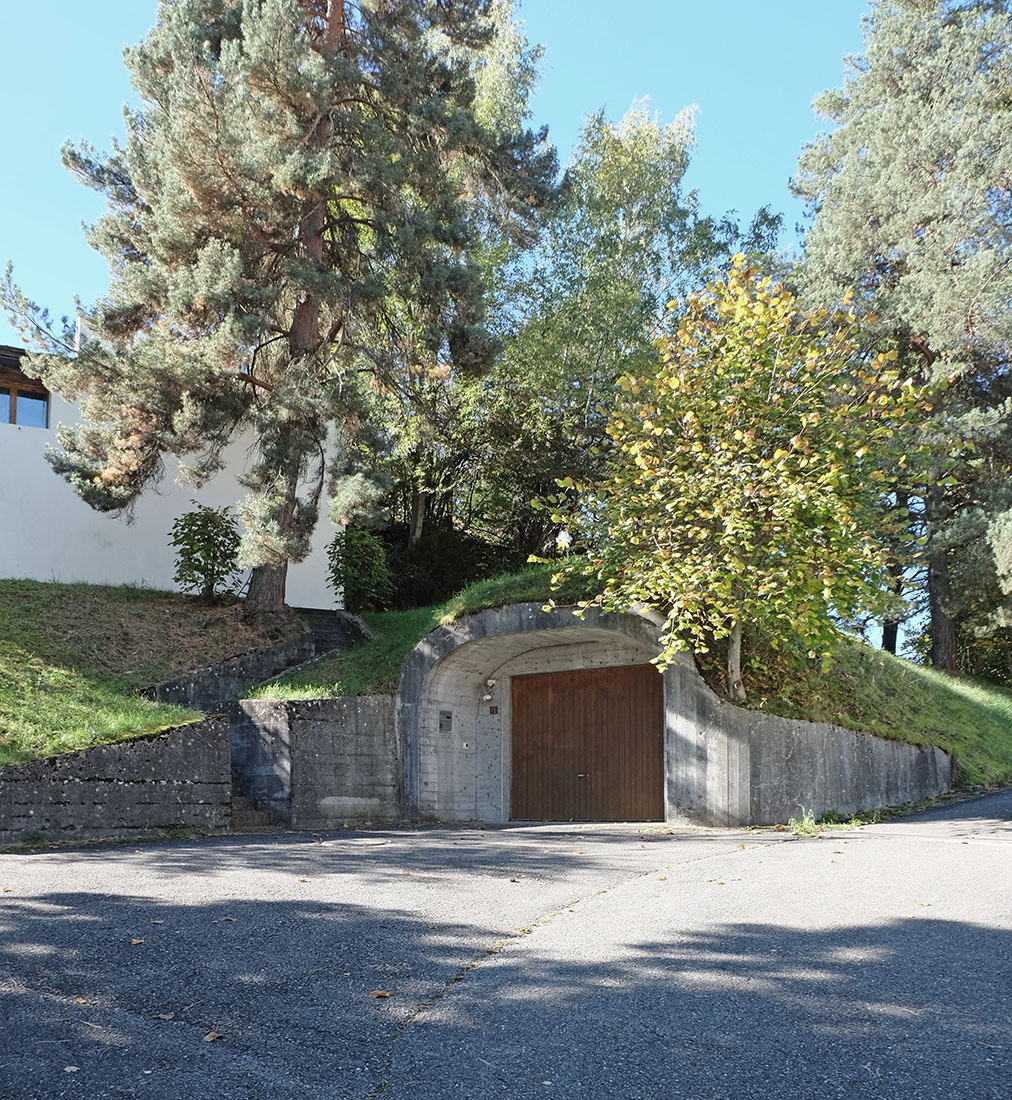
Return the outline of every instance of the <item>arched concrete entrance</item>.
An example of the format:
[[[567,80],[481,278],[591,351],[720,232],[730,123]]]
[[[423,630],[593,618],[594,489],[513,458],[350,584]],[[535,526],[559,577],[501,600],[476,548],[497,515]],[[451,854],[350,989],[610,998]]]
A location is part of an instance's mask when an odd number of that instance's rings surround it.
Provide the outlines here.
[[[591,608],[581,621],[569,608],[543,609],[539,604],[521,604],[475,614],[429,633],[405,662],[396,699],[398,755],[402,765],[402,804],[405,817],[451,821],[507,822],[511,817],[511,681],[515,677],[580,669],[601,669],[646,664],[658,651],[659,621],[638,614],[603,614]],[[949,788],[951,762],[943,751],[822,724],[799,721],[735,707],[714,694],[703,681],[690,658],[682,656],[663,673],[663,813],[667,821],[712,825],[769,824],[800,814],[801,808],[846,813],[919,799]]]
[[[604,615],[590,610],[581,622],[568,608],[544,611],[540,605],[526,604],[481,613],[432,632],[411,655],[402,674],[398,699],[401,744],[403,748],[406,808],[411,815],[442,820],[481,820],[500,823],[511,819],[512,678],[536,674],[645,665],[658,653],[656,625],[636,615]]]

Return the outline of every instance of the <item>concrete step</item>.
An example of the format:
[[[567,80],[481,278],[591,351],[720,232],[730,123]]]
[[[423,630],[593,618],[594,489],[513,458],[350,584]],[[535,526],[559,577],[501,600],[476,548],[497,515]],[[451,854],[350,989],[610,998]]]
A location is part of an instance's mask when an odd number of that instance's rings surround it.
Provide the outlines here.
[[[292,609],[309,627],[313,635],[318,655],[336,649],[347,648],[370,636],[365,624],[355,617],[343,611],[314,608],[305,608],[293,607]]]

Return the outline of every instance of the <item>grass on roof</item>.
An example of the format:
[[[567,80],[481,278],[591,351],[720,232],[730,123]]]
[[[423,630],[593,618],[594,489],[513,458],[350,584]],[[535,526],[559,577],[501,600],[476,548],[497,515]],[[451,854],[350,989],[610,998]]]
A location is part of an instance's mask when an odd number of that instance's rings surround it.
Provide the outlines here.
[[[545,603],[552,595],[559,603],[580,598],[582,592],[574,588],[565,588],[553,595],[550,583],[552,566],[532,566],[519,573],[475,582],[442,604],[401,611],[367,612],[362,616],[375,637],[350,650],[333,653],[306,667],[287,674],[276,681],[251,689],[247,696],[257,698],[298,699],[388,693],[396,691],[402,665],[414,647],[433,629],[482,610],[517,603]]]
[[[749,705],[766,712],[812,721],[827,722],[917,744],[935,744],[955,755],[958,777],[965,783],[994,785],[1012,780],[1012,690],[916,665],[844,637],[832,667],[824,674],[819,667],[796,668],[755,684]],[[294,699],[395,692],[404,660],[419,641],[435,627],[487,608],[522,602],[544,602],[552,595],[560,604],[580,598],[580,591],[550,592],[551,568],[537,566],[517,575],[478,582],[440,606],[364,614],[375,638],[348,651],[336,653],[250,692],[253,697]]]

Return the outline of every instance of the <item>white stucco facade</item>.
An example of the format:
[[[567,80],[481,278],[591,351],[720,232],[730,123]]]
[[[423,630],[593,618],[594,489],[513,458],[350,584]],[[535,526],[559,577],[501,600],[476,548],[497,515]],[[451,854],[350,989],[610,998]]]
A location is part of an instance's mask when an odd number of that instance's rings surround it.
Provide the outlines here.
[[[248,445],[236,442],[226,451],[227,468],[199,490],[178,482],[176,460],[166,459],[166,472],[158,486],[145,492],[135,505],[133,521],[97,512],[81,500],[63,478],[55,474],[45,458],[46,444],[56,445],[56,425],[78,423],[78,409],[52,393],[48,429],[0,422],[0,577],[113,584],[129,583],[161,589],[173,589],[174,549],[168,544],[173,520],[192,509],[192,500],[213,507],[236,504],[247,492],[236,480],[248,463]],[[307,560],[289,567],[286,599],[291,606],[334,608],[335,596],[326,583],[326,546],[334,536],[333,526],[323,517],[314,534],[312,550]]]

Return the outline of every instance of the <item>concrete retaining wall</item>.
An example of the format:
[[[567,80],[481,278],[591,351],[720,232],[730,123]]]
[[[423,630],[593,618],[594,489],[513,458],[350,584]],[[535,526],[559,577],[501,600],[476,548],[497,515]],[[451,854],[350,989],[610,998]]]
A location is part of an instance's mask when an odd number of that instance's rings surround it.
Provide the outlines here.
[[[231,789],[226,718],[215,717],[150,736],[0,768],[0,844],[19,843],[29,834],[41,833],[47,841],[77,840],[179,826],[226,832],[230,827]]]
[[[300,829],[333,827],[348,821],[388,821],[401,817],[400,765],[395,736],[394,701],[391,696],[380,695],[302,701],[242,700],[231,711],[233,777],[239,789],[278,820]]]
[[[830,812],[846,814],[914,801],[948,790],[951,784],[951,760],[943,750],[933,746],[922,747],[832,725],[795,720],[737,707],[719,698],[707,687],[690,659],[684,656],[665,673],[668,820],[713,825],[765,824],[784,823],[810,809],[817,817]]]
[[[249,688],[273,677],[291,667],[313,658],[316,651],[313,635],[308,632],[295,639],[231,658],[213,665],[189,671],[177,677],[152,686],[140,693],[145,697],[159,702],[183,706],[198,710],[220,710]]]
[[[433,631],[415,649],[404,666],[396,702],[401,756],[404,761],[406,815],[447,820],[509,821],[510,677],[534,672],[643,663],[659,652],[659,621],[645,614],[606,615],[591,609],[581,621],[566,607],[545,611],[540,605],[523,604],[482,612]],[[810,809],[817,815],[832,811],[846,814],[924,798],[948,789],[951,783],[950,760],[941,749],[915,746],[833,726],[786,719],[736,707],[713,694],[689,657],[683,657],[664,672],[665,810],[668,821],[709,825],[773,824]]]

